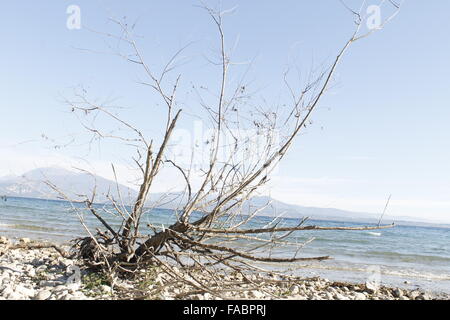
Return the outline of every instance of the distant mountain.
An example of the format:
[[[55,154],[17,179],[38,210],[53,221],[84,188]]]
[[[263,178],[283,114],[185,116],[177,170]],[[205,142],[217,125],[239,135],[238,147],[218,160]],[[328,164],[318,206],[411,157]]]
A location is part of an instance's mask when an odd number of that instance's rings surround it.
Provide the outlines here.
[[[0,179],[0,195],[34,198],[53,199],[62,199],[61,195],[44,182],[49,181],[70,198],[77,201],[79,195],[91,195],[93,191],[94,186],[96,186],[96,202],[103,202],[107,201],[107,194],[117,197],[117,187],[116,183],[99,176],[93,176],[87,173],[79,171],[70,171],[65,169],[54,167],[49,168],[41,168],[30,171],[20,176],[9,175]],[[118,187],[123,197],[130,199],[136,196],[136,191],[120,184]]]
[[[245,202],[242,207],[242,212],[245,214],[254,212],[257,208],[259,210],[258,215],[273,217],[279,216],[287,218],[299,218],[308,217],[312,219],[322,220],[371,222],[378,222],[381,214],[366,213],[360,212],[354,212],[331,208],[326,208],[308,207],[290,204],[285,203],[271,198],[267,196],[255,196]],[[176,209],[185,203],[185,199],[181,193],[171,193],[167,194],[154,194],[150,195],[149,203],[159,208],[172,209]],[[392,218],[384,217],[382,223],[393,223]],[[211,196],[208,200],[212,200]]]
[[[96,185],[96,203],[108,202],[106,195],[113,195],[117,200],[117,187],[125,204],[129,204],[137,197],[137,191],[122,185],[117,186],[115,182],[98,176],[94,177],[86,173],[77,171],[70,171],[65,169],[52,167],[36,169],[19,176],[10,176],[0,177],[0,195],[21,197],[51,199],[61,199],[58,193],[51,189],[44,181],[50,181],[71,198],[76,199],[76,195],[92,195],[93,186]],[[280,216],[288,218],[297,218],[308,217],[312,219],[325,220],[364,222],[372,223],[380,221],[380,214],[347,211],[338,209],[310,207],[289,204],[264,196],[255,196],[243,204],[243,213],[252,212],[256,209],[260,209],[258,215],[271,216]],[[185,203],[186,199],[182,193],[154,193],[149,196],[148,205],[160,208],[172,209],[179,208]],[[431,223],[427,220],[408,217],[396,217],[394,222],[406,225],[415,224],[435,226],[448,226],[438,223]],[[386,224],[394,221],[392,217],[384,216],[382,222]]]
[[[249,207],[251,206],[255,208],[264,206],[270,203],[265,210],[261,210],[267,215],[281,215],[284,217],[298,218],[299,217],[309,217],[313,219],[340,220],[350,221],[355,220],[361,221],[363,220],[378,221],[380,217],[380,214],[357,212],[353,212],[331,208],[326,208],[310,207],[288,204],[271,198],[266,196],[261,196],[257,197],[254,197],[246,203],[245,207]]]
[[[382,213],[377,213],[355,212],[332,208],[309,207],[284,203],[266,196],[255,196],[243,204],[243,213],[252,212],[256,209],[259,209],[259,215],[271,217],[281,216],[287,218],[298,218],[309,217],[310,219],[319,220],[370,223],[378,223]],[[419,226],[431,227],[450,228],[450,224],[446,223],[413,217],[404,216],[400,216],[393,217],[386,214],[382,219],[382,224],[389,224]],[[172,209],[179,208],[179,204],[184,202],[182,193],[171,193],[169,194],[152,194],[150,197],[150,202],[161,208]]]

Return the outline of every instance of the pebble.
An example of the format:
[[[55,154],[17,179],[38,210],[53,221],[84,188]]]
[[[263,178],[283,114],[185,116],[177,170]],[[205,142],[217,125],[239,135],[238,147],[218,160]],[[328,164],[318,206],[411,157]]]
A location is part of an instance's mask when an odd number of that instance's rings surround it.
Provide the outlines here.
[[[295,295],[299,294],[300,290],[300,287],[297,285],[293,285],[295,286],[292,286],[291,290],[291,294],[294,295]]]
[[[212,299],[212,295],[209,293],[205,293],[203,297],[204,300],[211,300]]]
[[[255,291],[251,291],[251,296],[256,299],[261,299],[265,297],[265,294],[262,292],[258,290],[253,290]]]
[[[366,282],[365,285],[365,291],[372,294],[377,292],[378,290],[378,286],[375,284],[371,282]]]
[[[101,285],[99,289],[100,289],[101,292],[106,293],[110,293],[111,291],[111,287],[106,285]]]
[[[421,295],[420,291],[414,290],[415,291],[411,291],[408,296],[410,297],[410,299],[414,300]]]
[[[353,295],[355,296],[355,300],[367,300],[367,298],[365,294],[358,292],[357,292]]]
[[[34,297],[35,293],[35,290],[31,288],[28,288],[20,284],[16,286],[15,291],[16,293],[21,295],[27,298]]]
[[[52,292],[48,290],[43,289],[45,290],[41,290],[35,297],[36,300],[47,300],[52,294]]]
[[[326,292],[325,295],[328,300],[332,300],[333,298],[333,297],[332,293],[328,292]]]
[[[394,297],[399,298],[401,298],[403,295],[403,291],[399,288],[395,288],[393,291],[393,293]]]
[[[430,300],[431,298],[428,294],[424,293],[422,294],[421,294],[415,299],[418,300]]]

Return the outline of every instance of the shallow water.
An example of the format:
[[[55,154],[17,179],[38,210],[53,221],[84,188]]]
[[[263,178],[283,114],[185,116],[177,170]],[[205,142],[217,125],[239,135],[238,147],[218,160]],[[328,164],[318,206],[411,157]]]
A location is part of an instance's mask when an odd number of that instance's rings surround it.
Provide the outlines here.
[[[334,259],[317,263],[305,264],[295,272],[309,276],[321,276],[334,280],[363,282],[367,280],[377,279],[383,284],[412,288],[419,287],[425,290],[450,293],[450,229],[446,228],[401,225],[394,228],[371,231],[314,231],[294,232],[286,241],[301,243],[315,236],[314,241],[301,250],[302,257],[329,255]],[[21,198],[8,198],[7,201],[0,201],[0,233],[10,237],[29,237],[35,239],[63,242],[86,233],[79,221],[81,216],[89,226],[99,225],[94,217],[83,210],[83,204],[73,205],[63,201],[57,201]],[[175,214],[172,210],[162,209],[155,209],[144,215],[144,224],[165,225],[175,220]],[[351,222],[319,221],[309,220],[307,224],[326,226],[362,226],[362,224]],[[267,224],[272,219],[265,217],[258,217],[246,227],[251,228]],[[290,258],[295,251],[293,247],[286,246],[276,255]],[[298,224],[299,219],[283,219],[281,225],[294,226]],[[110,214],[104,213],[111,224],[118,226],[118,219]],[[98,205],[100,211],[102,206]]]

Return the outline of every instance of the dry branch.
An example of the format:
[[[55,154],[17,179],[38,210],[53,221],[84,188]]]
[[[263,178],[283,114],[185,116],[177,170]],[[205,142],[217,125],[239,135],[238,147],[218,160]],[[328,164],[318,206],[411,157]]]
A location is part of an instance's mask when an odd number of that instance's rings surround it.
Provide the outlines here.
[[[193,90],[198,94],[201,117],[209,119],[213,133],[206,142],[208,146],[208,159],[201,163],[198,175],[192,168],[186,169],[169,152],[172,136],[182,114],[178,101],[181,77],[177,75],[170,84],[167,75],[174,71],[177,59],[187,46],[177,51],[164,66],[160,73],[155,72],[145,60],[127,23],[123,21],[112,20],[119,29],[118,34],[95,32],[118,42],[117,48],[125,50],[113,53],[140,68],[147,78],[139,81],[156,95],[165,109],[161,143],[157,144],[131,123],[111,112],[104,106],[92,102],[82,94],[76,94],[77,102],[67,101],[74,112],[78,112],[92,120],[89,124],[83,124],[86,130],[100,139],[106,139],[133,144],[139,157],[131,157],[142,176],[137,196],[128,212],[121,197],[114,165],[112,166],[121,204],[117,203],[113,196],[108,197],[121,222],[119,229],[114,229],[93,206],[95,195],[82,199],[87,208],[108,232],[91,233],[83,222],[89,236],[78,241],[79,254],[93,265],[106,266],[108,271],[131,275],[137,270],[152,264],[158,265],[175,281],[186,281],[194,288],[192,292],[208,292],[217,296],[227,287],[212,290],[196,279],[187,280],[169,264],[169,260],[184,268],[195,266],[210,277],[219,287],[223,282],[215,278],[215,266],[221,265],[241,273],[260,270],[255,262],[264,262],[293,264],[298,262],[327,260],[330,256],[308,257],[298,257],[297,253],[306,243],[293,243],[286,240],[293,232],[314,231],[351,231],[385,229],[395,225],[356,227],[336,227],[304,226],[305,218],[295,227],[279,227],[280,219],[275,218],[270,224],[263,227],[248,227],[263,208],[252,209],[247,205],[253,196],[266,185],[275,167],[284,157],[299,135],[310,122],[310,118],[319,105],[330,86],[337,69],[346,53],[353,43],[373,33],[361,34],[362,13],[345,6],[356,18],[355,30],[339,50],[329,66],[315,76],[311,73],[307,83],[298,88],[290,84],[285,73],[284,79],[291,102],[283,114],[278,107],[271,106],[266,110],[255,103],[242,80],[233,88],[228,78],[233,61],[226,44],[223,23],[224,12],[203,6],[215,25],[219,41],[218,61],[212,63],[219,67],[217,78],[217,92],[209,92],[207,88],[193,86]],[[180,205],[176,210],[177,220],[159,231],[153,226],[153,232],[147,237],[140,233],[144,226],[142,219],[146,212],[149,195],[165,164],[172,166],[182,175],[185,193],[180,196]],[[131,136],[112,135],[92,125],[97,116],[103,116],[131,132]],[[257,132],[255,136],[262,137],[261,150],[255,151],[249,137],[242,138],[241,133],[250,127]],[[290,258],[273,256],[272,252],[284,245],[295,245],[294,256]],[[275,143],[274,132],[282,127],[286,133],[280,144]],[[228,148],[223,160],[219,156],[219,152],[224,147]],[[239,241],[245,242],[248,248],[245,252],[241,250]],[[225,141],[224,134],[232,135],[232,142]],[[202,96],[203,91],[210,95],[207,100]],[[250,234],[261,234],[261,238],[255,237]],[[387,18],[384,24],[394,17]]]

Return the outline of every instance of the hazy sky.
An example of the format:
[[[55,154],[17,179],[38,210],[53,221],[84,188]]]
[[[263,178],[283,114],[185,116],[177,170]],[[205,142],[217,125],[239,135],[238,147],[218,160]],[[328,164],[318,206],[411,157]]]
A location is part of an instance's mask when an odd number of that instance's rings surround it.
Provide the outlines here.
[[[299,138],[272,181],[271,196],[283,201],[303,205],[372,212],[382,212],[387,196],[393,195],[387,214],[394,216],[412,216],[450,221],[450,84],[448,78],[450,71],[450,25],[448,21],[450,1],[406,1],[399,15],[381,31],[355,44],[343,61],[334,80],[332,88],[313,117],[314,123]],[[0,88],[0,175],[19,174],[36,167],[57,165],[68,167],[86,155],[100,174],[110,177],[109,162],[123,160],[121,151],[107,146],[97,147],[89,153],[79,123],[63,104],[63,97],[70,96],[73,87],[82,85],[88,89],[90,95],[126,107],[123,111],[128,119],[150,134],[156,134],[163,115],[146,88],[135,84],[140,74],[137,68],[110,54],[104,54],[112,42],[86,29],[113,32],[117,30],[107,17],[126,17],[131,25],[135,22],[141,48],[151,65],[157,67],[179,48],[191,42],[180,70],[184,84],[218,82],[204,57],[214,57],[217,41],[216,31],[208,16],[195,1],[28,1],[2,1],[0,8]],[[234,1],[223,1],[223,8],[239,7],[225,21],[228,46],[235,46],[234,57],[239,62],[254,61],[249,80],[269,102],[282,100],[282,74],[289,65],[305,70],[331,60],[353,31],[353,18],[337,0]],[[77,5],[81,10],[81,30],[69,30],[66,25],[68,5]],[[181,123],[186,130],[193,130],[193,117],[186,116]],[[67,147],[57,150],[50,148],[52,144],[68,143]],[[348,5],[355,5],[361,1],[351,0]],[[382,8],[385,17],[391,11]],[[242,73],[236,65],[236,75]],[[122,175],[121,181],[128,182]]]

